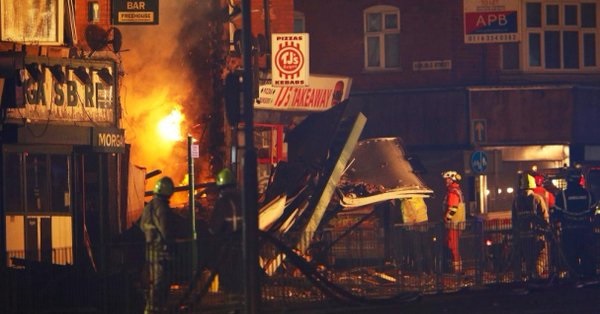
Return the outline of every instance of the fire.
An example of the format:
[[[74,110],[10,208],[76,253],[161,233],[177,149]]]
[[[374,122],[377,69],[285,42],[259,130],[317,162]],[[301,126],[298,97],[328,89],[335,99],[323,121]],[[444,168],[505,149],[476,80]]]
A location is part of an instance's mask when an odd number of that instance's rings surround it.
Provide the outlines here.
[[[174,142],[183,140],[183,136],[181,133],[181,125],[184,120],[184,116],[181,111],[181,106],[175,106],[170,113],[159,121],[157,125],[157,131],[159,135],[163,140],[170,141]]]

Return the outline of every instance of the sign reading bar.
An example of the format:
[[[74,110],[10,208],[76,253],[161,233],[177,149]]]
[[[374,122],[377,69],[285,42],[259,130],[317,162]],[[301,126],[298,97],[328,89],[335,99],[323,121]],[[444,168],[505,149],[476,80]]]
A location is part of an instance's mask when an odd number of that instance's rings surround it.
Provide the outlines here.
[[[518,31],[518,22],[519,0],[464,0],[464,40],[467,44],[490,43],[517,42],[521,40]]]
[[[281,87],[268,84],[259,86],[259,97],[255,100],[254,109],[302,111],[321,111],[326,110],[347,99],[349,95],[351,82],[351,78],[338,76],[310,75],[310,85],[297,87],[291,86],[285,86]]]
[[[145,24],[154,25],[158,24],[159,10],[159,0],[143,0],[139,1],[123,0],[113,0],[113,24],[118,25],[143,25]]]
[[[271,64],[272,62],[272,86],[307,86],[309,77],[309,33],[277,33],[272,35],[271,41],[272,45]]]

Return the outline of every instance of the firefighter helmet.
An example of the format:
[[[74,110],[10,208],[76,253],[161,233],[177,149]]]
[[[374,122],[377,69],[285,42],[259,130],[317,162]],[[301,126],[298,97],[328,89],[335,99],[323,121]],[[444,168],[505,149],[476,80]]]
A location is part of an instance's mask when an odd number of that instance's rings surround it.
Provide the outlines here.
[[[174,193],[174,185],[173,181],[170,177],[166,176],[158,180],[155,185],[153,190],[154,194],[169,197]]]
[[[448,178],[456,182],[461,180],[461,176],[458,172],[454,171],[446,171],[442,173],[442,177],[445,179]]]
[[[519,188],[523,190],[536,188],[536,181],[535,177],[528,173],[521,173],[519,177]]]
[[[219,186],[224,186],[233,184],[234,182],[233,178],[233,174],[230,169],[227,168],[223,168],[225,169],[220,170],[216,178],[216,185]]]

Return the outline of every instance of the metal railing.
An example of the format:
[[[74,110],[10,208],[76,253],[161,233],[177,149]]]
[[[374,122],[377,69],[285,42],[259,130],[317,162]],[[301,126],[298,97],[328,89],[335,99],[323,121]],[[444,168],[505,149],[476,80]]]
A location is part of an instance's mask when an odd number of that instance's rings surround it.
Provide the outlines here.
[[[529,233],[516,233],[509,218],[489,220],[470,220],[458,226],[460,236],[458,246],[460,257],[458,265],[447,245],[447,226],[441,223],[425,223],[417,225],[396,225],[388,230],[378,229],[326,230],[314,236],[307,251],[301,252],[291,249],[299,239],[290,235],[280,237],[264,234],[260,237],[260,267],[262,307],[273,308],[333,302],[372,304],[385,300],[398,301],[412,300],[415,295],[450,292],[466,288],[525,281],[576,280],[580,275],[574,267],[568,265],[556,229],[543,230]],[[58,311],[69,308],[92,313],[141,313],[149,284],[144,242],[114,244],[106,248],[108,266],[96,272],[85,271],[75,267],[60,265],[57,261],[73,260],[65,253],[53,252],[53,264],[27,261],[25,252],[9,252],[12,266],[2,272],[0,313],[36,313],[42,309]],[[228,239],[202,238],[197,241],[181,240],[172,248],[170,292],[166,312],[209,312],[214,309],[242,308],[243,269],[242,254],[239,238],[233,237]],[[600,227],[591,231],[588,246],[596,276],[600,263]],[[195,264],[191,261],[195,250],[199,253]]]

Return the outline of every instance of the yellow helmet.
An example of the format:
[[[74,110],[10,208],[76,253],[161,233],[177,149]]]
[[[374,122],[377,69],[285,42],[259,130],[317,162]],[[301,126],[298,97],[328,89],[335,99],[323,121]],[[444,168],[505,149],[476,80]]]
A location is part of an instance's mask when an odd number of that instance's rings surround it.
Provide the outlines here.
[[[226,168],[225,168],[221,170],[220,170],[216,178],[216,184],[217,186],[221,186],[230,185],[234,183],[233,174],[230,169]]]
[[[520,175],[519,188],[523,190],[528,189],[533,189],[537,187],[535,177],[528,173],[523,173]]]
[[[155,185],[153,190],[154,194],[169,197],[174,193],[174,185],[173,181],[170,177],[166,176],[158,180]]]

